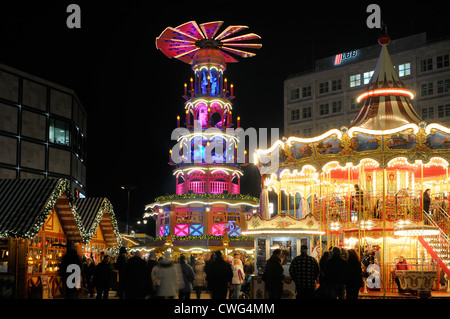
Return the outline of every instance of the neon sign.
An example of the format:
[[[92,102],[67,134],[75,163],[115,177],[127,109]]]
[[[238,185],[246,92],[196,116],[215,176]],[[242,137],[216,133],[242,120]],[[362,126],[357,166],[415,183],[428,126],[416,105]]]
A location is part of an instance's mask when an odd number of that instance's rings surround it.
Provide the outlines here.
[[[358,51],[356,50],[352,50],[352,51],[341,53],[336,55],[335,58],[334,65],[339,65],[346,60],[356,58],[358,55]]]

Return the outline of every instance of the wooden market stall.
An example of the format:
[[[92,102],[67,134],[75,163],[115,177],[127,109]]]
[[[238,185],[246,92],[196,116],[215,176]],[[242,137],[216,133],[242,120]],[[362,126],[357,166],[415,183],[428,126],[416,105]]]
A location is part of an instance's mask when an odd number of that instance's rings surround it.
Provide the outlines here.
[[[95,233],[98,237],[97,226],[105,224],[102,238],[109,238],[108,232],[111,227],[111,217],[105,218],[97,214],[92,228],[85,228],[90,222],[90,213],[81,215],[73,206],[74,201],[71,197],[69,181],[64,179],[37,179],[21,180],[12,179],[8,180],[0,180],[0,237],[1,258],[0,263],[0,285],[2,289],[2,298],[52,298],[60,296],[63,290],[63,284],[58,272],[60,263],[69,244],[74,244],[80,256],[84,245],[95,242]],[[113,247],[114,243],[108,242],[104,247]],[[116,233],[117,225],[113,223],[112,228]]]

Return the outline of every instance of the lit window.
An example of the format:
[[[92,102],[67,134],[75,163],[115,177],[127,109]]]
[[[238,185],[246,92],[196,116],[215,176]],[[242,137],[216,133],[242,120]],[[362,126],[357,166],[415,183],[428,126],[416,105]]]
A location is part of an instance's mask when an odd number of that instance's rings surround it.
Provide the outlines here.
[[[375,71],[371,71],[369,72],[365,72],[364,75],[364,84],[368,84],[369,83],[372,76],[374,72]]]
[[[49,141],[52,143],[70,146],[70,124],[64,121],[58,120],[52,118],[50,119],[49,132]]]
[[[354,87],[362,85],[361,84],[361,78],[360,74],[355,74],[357,75],[351,75],[350,78],[350,87]]]
[[[411,70],[410,63],[406,63],[404,64],[400,64],[398,68],[399,70],[399,77],[407,76],[411,74]]]

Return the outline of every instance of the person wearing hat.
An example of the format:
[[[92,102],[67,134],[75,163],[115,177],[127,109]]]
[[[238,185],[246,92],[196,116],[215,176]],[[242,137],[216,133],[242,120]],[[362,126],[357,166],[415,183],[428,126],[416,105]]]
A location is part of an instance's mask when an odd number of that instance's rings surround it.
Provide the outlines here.
[[[316,259],[308,255],[308,247],[305,245],[301,245],[301,254],[293,259],[289,268],[289,273],[296,286],[297,295],[296,298],[299,299],[313,299],[316,287],[316,281],[318,281],[319,269],[318,263]]]

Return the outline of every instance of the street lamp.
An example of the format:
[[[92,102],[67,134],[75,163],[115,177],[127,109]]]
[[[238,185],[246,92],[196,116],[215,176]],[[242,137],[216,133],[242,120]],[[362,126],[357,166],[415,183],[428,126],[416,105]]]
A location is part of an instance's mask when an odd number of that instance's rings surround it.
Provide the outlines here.
[[[137,187],[132,185],[125,185],[120,187],[124,190],[127,190],[128,194],[128,206],[127,213],[126,228],[126,232],[128,236],[129,234],[129,224],[130,206],[130,194],[131,190],[133,190],[137,189]]]

